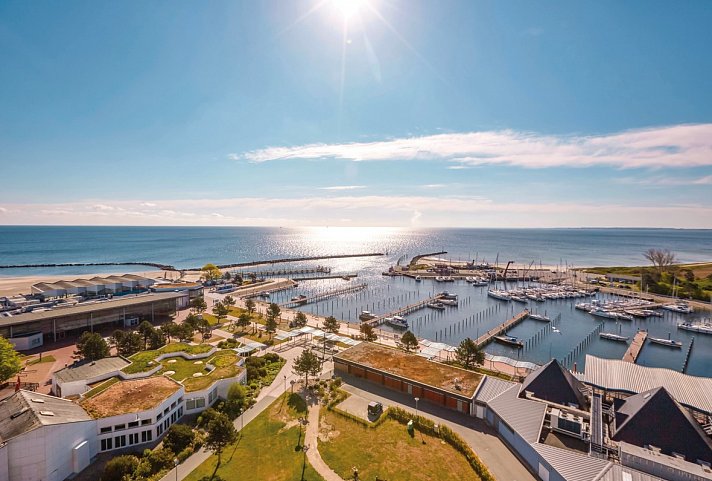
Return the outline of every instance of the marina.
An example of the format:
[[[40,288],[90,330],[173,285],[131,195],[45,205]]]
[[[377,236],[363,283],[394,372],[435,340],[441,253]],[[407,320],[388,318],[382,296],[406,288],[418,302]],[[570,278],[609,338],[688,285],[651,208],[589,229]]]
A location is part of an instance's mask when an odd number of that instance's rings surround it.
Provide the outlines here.
[[[628,349],[623,356],[623,361],[632,363],[636,363],[637,360],[645,344],[645,341],[648,335],[648,331],[640,330],[636,334]]]

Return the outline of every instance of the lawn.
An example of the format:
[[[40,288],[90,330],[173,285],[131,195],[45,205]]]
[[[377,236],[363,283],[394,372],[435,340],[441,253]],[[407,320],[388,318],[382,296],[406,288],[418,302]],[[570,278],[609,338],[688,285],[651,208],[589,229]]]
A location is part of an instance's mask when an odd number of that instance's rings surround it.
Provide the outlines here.
[[[390,481],[427,481],[435,479],[439,481],[449,481],[480,480],[462,454],[440,439],[415,432],[414,438],[409,435],[404,425],[392,419],[387,419],[375,428],[367,427],[333,411],[322,409],[319,450],[324,461],[338,474],[345,479],[351,479],[353,466],[359,470],[359,478],[364,480],[383,479]]]
[[[254,481],[276,481],[289,480],[324,481],[307,462],[301,447],[303,435],[296,418],[306,415],[306,407],[303,400],[296,394],[284,394],[244,428],[237,443],[225,449],[222,456],[222,462],[216,474],[226,480],[247,479]],[[206,476],[210,476],[215,470],[217,458],[214,454],[186,477],[186,481],[197,481]]]
[[[198,345],[192,345],[176,342],[178,343],[170,343],[156,350],[141,351],[129,357],[131,364],[122,369],[123,372],[130,374],[141,372],[148,371],[154,367],[153,360],[161,354],[183,351],[189,354],[196,354],[208,352],[214,347],[206,344]]]
[[[216,367],[210,374],[198,377],[186,376],[182,382],[187,392],[200,390],[206,388],[215,381],[219,379],[229,378],[237,376],[244,368],[235,364],[238,360],[237,354],[231,350],[220,351],[213,357],[206,361]]]
[[[51,355],[45,355],[41,357],[39,357],[39,356],[35,358],[28,361],[26,365],[33,365],[41,363],[47,363],[52,362],[52,363],[56,361],[55,357]]]

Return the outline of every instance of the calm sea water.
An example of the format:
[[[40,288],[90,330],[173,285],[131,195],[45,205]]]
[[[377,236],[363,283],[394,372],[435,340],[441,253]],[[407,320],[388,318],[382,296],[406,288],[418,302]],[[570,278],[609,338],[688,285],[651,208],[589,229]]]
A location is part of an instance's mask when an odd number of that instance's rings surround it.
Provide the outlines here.
[[[197,267],[209,262],[220,264],[280,258],[372,252],[384,252],[387,256],[316,261],[304,265],[328,265],[337,273],[359,273],[358,281],[369,284],[364,291],[305,306],[306,311],[333,316],[357,323],[358,312],[365,309],[381,314],[426,297],[445,288],[460,295],[461,306],[441,312],[422,310],[407,316],[412,328],[419,336],[455,345],[465,337],[474,337],[504,321],[524,306],[503,303],[487,297],[486,290],[459,281],[445,286],[428,281],[417,283],[410,279],[385,277],[380,274],[390,265],[418,254],[444,250],[452,260],[481,258],[493,263],[499,254],[500,263],[512,260],[519,266],[533,262],[548,265],[601,266],[643,264],[642,252],[651,247],[670,248],[684,262],[712,260],[712,230],[624,229],[452,229],[318,228],[292,229],[270,228],[126,227],[0,227],[0,264],[23,264],[89,262],[159,262],[181,268]],[[545,362],[552,357],[563,359],[593,331],[601,321],[573,308],[575,301],[562,300],[529,306],[552,317],[560,315],[559,333],[544,332],[520,351],[496,344],[487,347],[489,352],[539,363]],[[649,344],[643,350],[638,363],[645,365],[681,369],[685,353],[694,334],[676,329],[680,316],[666,312],[665,317],[617,324],[609,321],[603,330],[632,336],[638,328],[648,329],[652,336],[677,338],[683,342],[683,350],[676,350]],[[689,374],[712,376],[712,336],[696,335],[688,369]],[[143,268],[105,267],[51,268],[1,270],[0,275],[77,275],[98,272],[124,272]],[[581,369],[586,352],[607,358],[621,358],[627,346],[601,339],[595,334],[574,361]],[[302,281],[298,288],[277,294],[275,301],[282,302],[298,294],[310,294],[348,285],[344,280]],[[511,334],[524,340],[533,339],[546,325],[528,319],[511,330]]]

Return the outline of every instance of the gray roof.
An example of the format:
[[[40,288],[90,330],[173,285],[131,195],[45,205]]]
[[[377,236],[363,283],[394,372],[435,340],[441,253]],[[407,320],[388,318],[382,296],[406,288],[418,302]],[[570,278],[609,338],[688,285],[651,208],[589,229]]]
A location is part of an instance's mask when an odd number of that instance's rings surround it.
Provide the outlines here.
[[[613,464],[600,479],[600,481],[664,481],[664,480],[655,476],[635,470],[634,469],[617,464]]]
[[[51,425],[93,420],[82,407],[73,402],[68,400],[34,392],[21,390],[0,401],[0,443],[45,425]]]
[[[534,443],[538,442],[540,433],[547,407],[547,405],[540,402],[524,399],[518,397],[519,390],[519,386],[515,385],[490,401],[488,406],[491,409],[527,442]]]
[[[0,327],[50,319],[79,314],[119,308],[151,303],[153,302],[178,298],[184,296],[186,293],[176,292],[161,292],[159,293],[146,294],[135,296],[124,296],[106,301],[96,302],[80,303],[71,307],[56,308],[51,310],[25,313],[7,317],[0,318]]]
[[[608,469],[611,464],[609,461],[589,456],[585,454],[570,450],[544,444],[536,443],[531,446],[567,481],[592,481],[598,478],[604,470]]]
[[[679,372],[667,369],[646,367],[620,360],[603,359],[586,354],[585,371],[585,383],[610,391],[620,391],[635,394],[662,386],[680,403],[689,407],[712,415],[712,396],[708,393],[712,392],[712,378],[690,376]]]
[[[712,469],[697,463],[689,462],[676,457],[670,456],[624,442],[620,442],[621,455],[630,455],[656,463],[671,467],[684,472],[689,473],[702,479],[707,479],[712,480]],[[658,478],[650,476],[652,480],[658,480]],[[611,481],[619,481],[617,478]]]
[[[69,382],[89,379],[121,369],[131,363],[120,357],[108,357],[91,362],[84,362],[66,367],[55,372],[54,375],[59,382]]]
[[[498,378],[485,375],[476,392],[474,399],[481,402],[487,403],[496,397],[517,384],[518,383],[503,380]]]

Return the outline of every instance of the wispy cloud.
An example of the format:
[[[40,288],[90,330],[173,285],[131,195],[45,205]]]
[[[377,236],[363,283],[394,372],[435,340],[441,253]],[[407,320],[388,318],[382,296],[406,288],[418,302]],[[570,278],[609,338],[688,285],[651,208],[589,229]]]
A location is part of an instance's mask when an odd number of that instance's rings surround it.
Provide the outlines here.
[[[344,191],[357,190],[366,188],[366,186],[362,185],[343,185],[339,186],[335,186],[321,187],[320,190],[335,191]]]
[[[447,186],[447,184],[425,184],[420,186],[423,188],[428,189],[438,189],[443,188]]]
[[[330,144],[311,144],[289,147],[271,147],[230,155],[233,159],[243,159],[257,163],[278,160],[305,159],[336,159],[358,161],[439,160],[451,163],[451,167],[463,167],[490,164],[510,165],[530,168],[610,166],[625,168],[672,168],[712,166],[712,124],[685,124],[664,127],[627,131],[599,136],[547,135],[509,130],[443,134],[393,139],[383,141]]]
[[[646,177],[623,177],[616,179],[616,183],[638,185],[665,186],[681,186],[685,185],[690,186],[701,186],[712,185],[712,175],[706,175],[708,176],[693,178],[685,178],[664,176]]]

